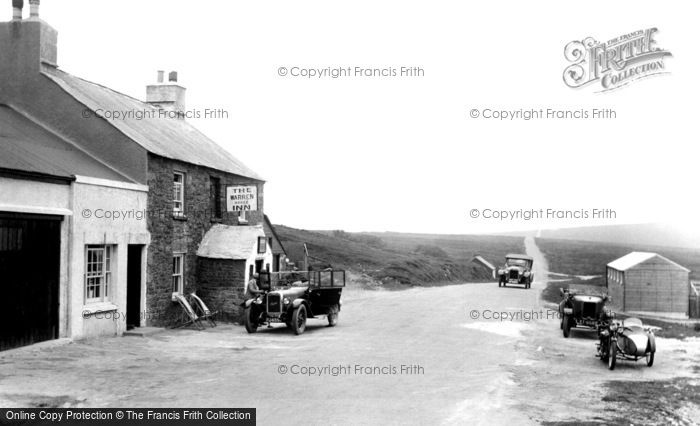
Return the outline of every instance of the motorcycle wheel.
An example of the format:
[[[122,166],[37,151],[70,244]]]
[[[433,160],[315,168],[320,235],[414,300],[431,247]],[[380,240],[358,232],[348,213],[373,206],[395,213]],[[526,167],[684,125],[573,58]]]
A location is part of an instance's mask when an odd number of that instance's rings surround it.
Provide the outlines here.
[[[646,362],[648,367],[650,367],[653,365],[654,361],[654,352],[648,352],[646,355]]]
[[[612,341],[610,341],[608,365],[609,370],[614,370],[616,365],[617,346],[616,342]]]
[[[258,326],[258,322],[251,317],[252,315],[252,311],[251,307],[247,307],[244,312],[244,322],[245,328],[248,333],[256,333]]]
[[[568,338],[570,334],[571,326],[570,321],[570,317],[566,314],[563,319],[562,327],[563,331],[563,337]]]

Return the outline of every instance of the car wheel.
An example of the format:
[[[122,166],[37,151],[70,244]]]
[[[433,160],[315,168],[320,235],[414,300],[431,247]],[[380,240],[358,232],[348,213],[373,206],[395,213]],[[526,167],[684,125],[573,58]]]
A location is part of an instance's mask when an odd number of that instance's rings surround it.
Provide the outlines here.
[[[650,367],[653,365],[654,361],[654,352],[648,352],[646,355],[646,362],[648,367]]]
[[[245,308],[244,315],[244,322],[245,328],[248,333],[256,333],[258,326],[257,318],[252,318],[253,314],[252,309],[249,305],[249,307]]]
[[[609,351],[608,366],[609,370],[614,370],[616,365],[617,351],[617,344],[616,342],[611,340],[610,343]]]
[[[296,335],[300,335],[305,331],[307,315],[306,308],[302,303],[294,311],[292,318],[292,327]]]
[[[563,319],[562,327],[563,331],[563,337],[568,338],[570,334],[571,326],[571,320],[569,316],[565,315]]]

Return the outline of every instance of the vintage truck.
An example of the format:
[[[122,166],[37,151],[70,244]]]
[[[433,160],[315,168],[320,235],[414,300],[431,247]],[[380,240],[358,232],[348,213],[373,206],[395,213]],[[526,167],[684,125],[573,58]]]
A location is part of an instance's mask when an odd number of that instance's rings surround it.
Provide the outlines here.
[[[287,273],[261,273],[259,287],[263,292],[259,297],[245,301],[244,322],[247,333],[255,333],[261,325],[271,326],[272,323],[283,323],[297,335],[301,334],[305,331],[307,319],[325,318],[331,327],[337,324],[342,303],[341,298],[342,289],[345,287],[346,271],[330,269],[325,270]]]

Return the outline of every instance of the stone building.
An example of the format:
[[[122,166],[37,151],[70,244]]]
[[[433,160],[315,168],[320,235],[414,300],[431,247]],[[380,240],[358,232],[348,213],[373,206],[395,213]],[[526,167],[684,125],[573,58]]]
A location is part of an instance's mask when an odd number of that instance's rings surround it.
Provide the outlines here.
[[[13,0],[13,21],[0,23],[0,103],[76,149],[81,155],[101,165],[99,174],[68,170],[63,178],[85,175],[89,179],[75,180],[73,185],[88,184],[101,188],[95,193],[57,202],[57,208],[69,210],[74,217],[76,208],[110,211],[120,206],[123,214],[134,220],[124,231],[134,231],[139,238],[123,240],[140,246],[138,255],[136,248],[119,248],[120,259],[126,258],[124,251],[144,259],[139,288],[120,297],[120,303],[101,306],[106,310],[123,308],[121,302],[140,309],[127,320],[129,326],[168,326],[180,315],[179,308],[173,300],[173,293],[186,293],[198,290],[199,270],[197,252],[201,241],[214,225],[233,227],[262,227],[264,222],[264,182],[262,178],[190,124],[179,112],[185,110],[185,89],[177,83],[177,73],[171,72],[166,83],[160,71],[156,83],[148,85],[145,102],[106,87],[66,73],[58,67],[57,31],[39,17],[39,0],[31,0],[31,17],[22,19],[23,0]],[[119,221],[105,221],[100,225],[108,228],[106,233],[93,222],[86,222],[85,235],[103,235],[102,246],[112,244],[105,240],[109,233],[121,231]],[[250,269],[229,279],[220,285],[237,286],[241,293],[250,274]],[[69,239],[86,251],[85,244],[75,240],[77,229],[62,229],[63,245]],[[94,255],[92,251],[74,265],[82,277],[87,271],[87,259]],[[81,308],[86,302],[74,294],[68,304]],[[115,111],[132,114],[122,119],[110,119],[107,113]],[[50,200],[66,189],[45,188]],[[272,252],[267,261],[253,263],[254,268],[263,268],[272,263]],[[113,192],[118,189],[128,192],[128,200]],[[122,274],[136,276],[136,269]],[[66,324],[72,324],[75,318],[65,318]],[[40,160],[33,157],[26,160],[30,163]]]

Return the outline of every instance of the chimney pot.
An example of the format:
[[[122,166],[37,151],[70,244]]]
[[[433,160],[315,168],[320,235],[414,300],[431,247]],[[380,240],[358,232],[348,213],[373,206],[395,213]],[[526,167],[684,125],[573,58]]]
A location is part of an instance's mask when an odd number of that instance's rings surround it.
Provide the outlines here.
[[[24,1],[22,0],[14,0],[12,1],[13,13],[13,20],[21,20],[22,18],[22,10],[24,5]]]
[[[38,18],[39,16],[39,12],[40,0],[29,0],[30,6],[30,17],[34,18]]]
[[[178,80],[178,75],[176,71],[171,71],[169,74],[169,82],[175,82],[175,84]]]
[[[163,83],[164,81],[164,71],[162,70],[158,70],[157,73],[157,82],[159,83]]]

